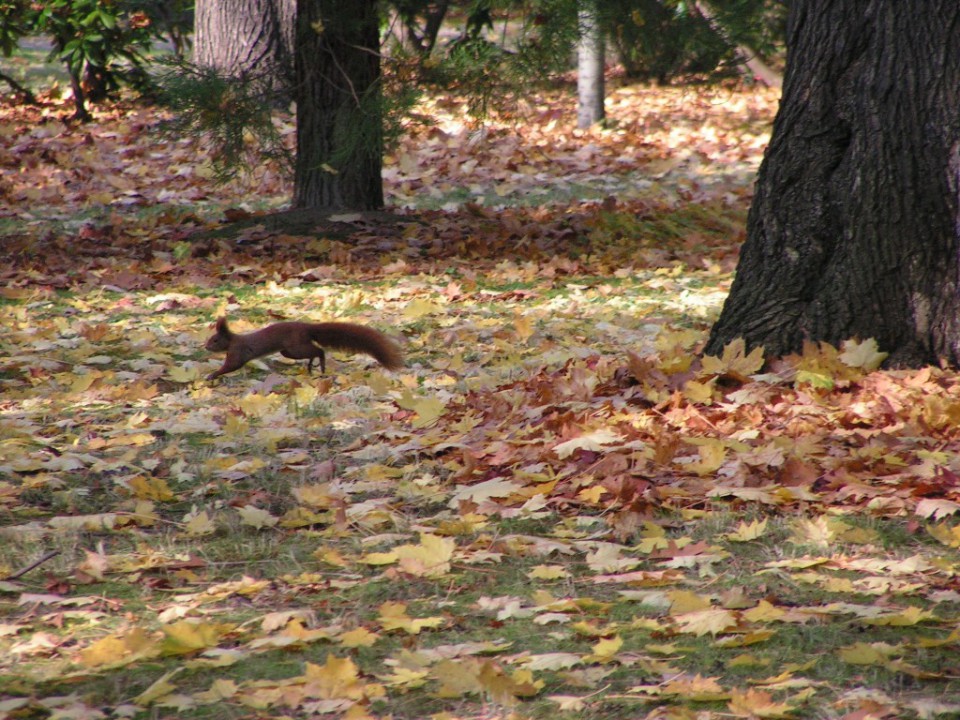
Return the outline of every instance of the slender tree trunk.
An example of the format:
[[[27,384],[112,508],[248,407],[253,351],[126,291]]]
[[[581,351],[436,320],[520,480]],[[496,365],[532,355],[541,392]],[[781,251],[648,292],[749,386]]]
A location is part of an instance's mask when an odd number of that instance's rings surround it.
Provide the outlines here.
[[[692,7],[710,26],[717,35],[727,44],[734,47],[738,59],[747,69],[753,78],[769,87],[781,89],[783,78],[765,63],[752,48],[743,44],[734,42],[727,31],[716,17],[716,13],[707,0],[695,0]]]
[[[10,86],[13,91],[22,95],[25,103],[27,104],[34,105],[38,104],[36,97],[29,88],[26,87],[17,82],[14,78],[0,71],[0,81],[5,82]]]
[[[81,122],[88,122],[93,119],[86,106],[86,94],[83,88],[82,80],[79,71],[73,68],[68,68],[68,73],[70,78],[73,95],[75,111],[72,118]]]
[[[403,7],[404,3],[397,3],[399,9],[398,14],[403,26],[400,41],[416,53],[422,61],[430,55],[436,43],[439,31],[449,8],[450,0],[442,0],[425,4],[417,3],[411,3],[409,7]]]
[[[362,210],[381,208],[384,202],[381,175],[383,149],[379,41],[379,19],[376,0],[298,0],[297,49],[297,156],[295,168],[294,203],[297,207]]]
[[[193,60],[198,65],[215,68],[234,76],[263,78],[271,82],[277,78],[291,87],[294,77],[294,45],[296,0],[196,0],[195,8]]]
[[[588,0],[579,12],[579,24],[580,38],[578,46],[578,111],[577,124],[578,128],[585,129],[604,119],[604,61],[605,53],[603,33],[599,19],[595,0]]]
[[[960,365],[960,9],[957,0],[794,0],[788,26],[788,57],[783,96],[768,149],[760,170],[736,278],[705,351],[716,355],[729,340],[743,336],[750,346],[764,345],[768,358],[799,350],[806,339],[836,344],[850,337],[875,338],[896,366],[941,362]]]

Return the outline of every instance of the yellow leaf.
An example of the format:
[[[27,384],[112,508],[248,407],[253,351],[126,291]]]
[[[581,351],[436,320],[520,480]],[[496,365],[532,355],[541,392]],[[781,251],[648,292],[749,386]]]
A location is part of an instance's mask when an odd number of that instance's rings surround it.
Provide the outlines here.
[[[155,654],[157,643],[140,628],[133,628],[130,632],[122,636],[117,635],[105,637],[95,642],[80,652],[79,656],[82,663],[89,667],[114,666],[126,664],[138,658]]]
[[[235,649],[210,648],[204,651],[202,658],[188,660],[183,663],[184,667],[193,668],[222,668],[229,667],[248,658],[248,652]]]
[[[624,442],[624,437],[608,429],[600,429],[558,444],[553,449],[560,459],[565,459],[578,450],[584,450],[598,452],[604,451],[606,446]]]
[[[898,613],[893,613],[877,617],[864,619],[864,623],[869,625],[880,626],[904,627],[915,625],[926,620],[931,620],[935,618],[934,612],[928,610],[924,610],[915,606],[910,606]]]
[[[224,678],[218,678],[213,682],[208,690],[203,692],[197,693],[194,697],[202,703],[207,704],[211,704],[232,698],[237,694],[239,688],[235,681]]]
[[[592,647],[592,653],[584,657],[584,661],[591,662],[607,663],[611,661],[621,648],[623,644],[623,640],[618,634],[611,637],[602,639]]]
[[[544,685],[544,681],[535,681],[529,670],[519,669],[510,675],[506,674],[500,666],[485,660],[480,666],[479,679],[483,691],[489,695],[494,702],[504,705],[513,705],[516,697],[531,697],[537,694]]]
[[[839,356],[841,361],[850,367],[861,368],[868,372],[877,369],[889,354],[885,352],[879,352],[877,343],[875,339],[871,338],[859,343],[851,339],[843,342],[841,347],[843,351]]]
[[[663,694],[700,702],[708,702],[726,699],[731,695],[719,685],[716,678],[709,677],[705,678],[698,674],[692,677],[688,675],[681,675],[672,679],[663,686],[662,690]]]
[[[743,338],[737,338],[725,346],[722,357],[706,356],[702,360],[703,373],[708,375],[727,376],[743,382],[749,381],[749,376],[758,372],[764,366],[763,347],[756,347],[747,355]]]
[[[591,487],[580,490],[577,494],[577,498],[584,502],[591,504],[597,504],[602,496],[609,492],[606,488],[596,485]]]
[[[616,623],[605,625],[598,625],[590,621],[581,620],[572,624],[571,628],[580,634],[589,637],[601,638],[613,635],[618,627]]]
[[[736,615],[729,610],[718,608],[687,613],[674,618],[681,631],[699,636],[708,634],[715,635],[719,633],[736,629],[738,624]]]
[[[323,547],[313,552],[313,556],[318,560],[332,566],[340,568],[346,568],[350,566],[350,561],[346,558],[336,549],[332,548]]]
[[[375,566],[393,564],[398,561],[398,556],[395,550],[391,551],[364,554],[358,561],[362,563]]]
[[[448,507],[457,508],[463,500],[477,503],[481,503],[493,498],[507,498],[522,490],[523,486],[503,478],[492,478],[492,479],[471,485],[458,486],[448,502]]]
[[[83,515],[71,517],[60,516],[52,518],[48,521],[48,525],[53,529],[58,530],[84,530],[95,531],[112,530],[116,528],[120,520],[116,514],[112,513],[103,513],[91,515]]]
[[[143,446],[155,443],[156,439],[151,433],[131,433],[129,434],[116,436],[108,439],[106,442],[106,447],[114,447]]]
[[[654,346],[658,351],[663,352],[675,349],[682,351],[687,351],[703,339],[702,332],[690,329],[675,330],[663,329],[659,333],[655,341]]]
[[[548,653],[531,655],[524,659],[524,667],[537,671],[548,670],[554,671],[561,670],[566,670],[581,664],[582,660],[581,656],[573,653],[559,652],[554,653]]]
[[[798,385],[806,384],[819,389],[832,390],[834,386],[834,381],[832,377],[824,372],[803,369],[798,371],[795,377],[795,383]]]
[[[726,454],[726,448],[723,440],[712,440],[704,442],[698,447],[698,452],[700,457],[699,461],[687,464],[686,467],[701,476],[712,474],[718,470],[724,462]]]
[[[83,393],[89,389],[102,377],[102,373],[95,371],[91,371],[83,375],[76,376],[70,387],[71,391],[75,393]]]
[[[110,561],[108,556],[102,553],[102,548],[100,552],[93,552],[89,550],[84,550],[86,558],[78,567],[77,569],[97,581],[102,581],[105,575],[110,569]]]
[[[641,563],[636,557],[624,557],[622,553],[625,548],[612,543],[602,543],[597,546],[595,550],[586,554],[585,559],[590,569],[596,572],[616,572],[633,568]]]
[[[400,567],[404,572],[417,577],[426,577],[435,578],[443,575],[450,571],[450,563],[456,544],[454,539],[441,537],[429,534],[422,534],[419,545],[408,544],[396,547],[393,551],[396,555]]]
[[[751,654],[742,654],[733,658],[726,663],[726,666],[730,668],[742,668],[763,667],[769,664],[769,660],[765,661]]]
[[[760,521],[756,520],[750,523],[741,522],[734,531],[726,535],[727,539],[734,542],[748,542],[757,539],[765,534],[767,526],[767,519]]]
[[[665,593],[671,604],[669,613],[672,615],[680,615],[692,612],[706,610],[711,607],[711,603],[709,599],[687,590],[678,590]]]
[[[433,617],[413,619],[406,614],[406,605],[402,603],[387,602],[380,605],[380,614],[378,621],[383,629],[388,632],[394,630],[402,630],[412,635],[418,634],[424,628],[440,627],[445,621],[440,617]]]
[[[867,643],[859,642],[852,645],[840,648],[839,655],[844,662],[857,665],[872,665],[883,666],[895,654],[899,654],[903,649],[884,643]]]
[[[143,527],[152,527],[160,519],[155,511],[153,502],[144,501],[138,501],[135,506],[132,518],[136,525]]]
[[[304,678],[315,696],[324,699],[340,699],[361,700],[364,696],[364,684],[359,677],[357,667],[350,658],[341,659],[329,654],[324,665],[318,665],[311,663],[307,663]]]
[[[802,519],[793,524],[794,533],[790,541],[796,544],[811,544],[822,547],[828,547],[835,538],[836,533],[830,526],[829,520],[825,515],[812,519]]]
[[[758,686],[762,686],[769,689],[784,689],[798,687],[809,687],[814,681],[804,678],[795,677],[796,672],[803,672],[816,664],[816,660],[812,663],[807,663],[803,665],[791,664],[785,665],[783,671],[777,675],[758,679],[751,680],[751,684]]]
[[[752,622],[769,622],[778,620],[785,616],[787,612],[774,606],[766,600],[761,600],[755,608],[748,610],[743,613],[743,619]]]
[[[199,366],[195,365],[188,366],[190,367],[174,366],[167,368],[167,374],[172,381],[178,383],[189,383],[200,380],[203,375]]]
[[[184,669],[183,667],[178,667],[163,675],[155,681],[143,692],[135,698],[134,702],[138,705],[143,706],[151,704],[160,698],[170,694],[176,689],[176,686],[169,682],[172,678]]]
[[[403,308],[403,317],[408,320],[417,320],[425,316],[438,313],[443,310],[442,306],[434,302],[418,298],[411,301]]]
[[[415,689],[424,686],[429,678],[429,671],[410,668],[399,667],[389,674],[377,676],[388,686],[406,689]]]
[[[172,500],[175,496],[163,478],[157,478],[137,476],[127,481],[127,485],[135,497],[142,500],[149,500],[161,502]]]
[[[880,538],[879,534],[876,530],[869,528],[862,528],[849,526],[834,519],[832,526],[837,534],[837,539],[843,542],[863,545],[880,543]]]
[[[298,621],[308,619],[312,617],[312,613],[304,610],[288,610],[268,613],[261,620],[260,624],[262,632],[269,633],[274,632],[282,628],[287,627],[290,622],[294,620]]]
[[[339,636],[339,641],[342,646],[348,648],[370,647],[376,642],[379,637],[376,633],[371,632],[365,628],[360,627],[350,631],[345,632]]]
[[[825,564],[829,562],[829,558],[823,557],[806,557],[768,562],[764,567],[772,568],[805,569]]]
[[[950,527],[947,523],[942,523],[935,525],[927,528],[930,535],[943,544],[952,548],[960,548],[960,525]]]
[[[409,410],[417,414],[417,418],[414,422],[414,426],[418,428],[425,428],[435,423],[443,413],[447,402],[437,397],[416,397],[406,388],[400,398],[395,399],[396,404],[403,409]]]
[[[823,589],[829,592],[838,593],[852,593],[856,592],[856,587],[850,578],[827,576],[811,573],[805,575],[813,577],[802,578],[803,580],[812,579]],[[801,579],[799,575],[795,577]]]
[[[328,483],[319,484],[305,485],[293,488],[292,493],[297,500],[302,504],[310,506],[314,508],[325,509],[329,508],[343,497],[333,491]]]
[[[314,642],[332,640],[331,632],[323,628],[315,629],[309,629],[304,627],[299,616],[290,620],[280,633],[269,637],[261,637],[250,641],[248,648],[255,650],[266,648],[282,648]]]
[[[794,707],[786,703],[780,703],[774,702],[772,694],[764,690],[750,689],[745,692],[733,690],[728,706],[733,714],[741,717],[756,718],[787,718],[793,716]]]
[[[683,397],[692,403],[704,405],[709,404],[713,401],[715,378],[712,378],[705,383],[691,380],[684,383],[682,393]]]
[[[288,528],[300,528],[322,523],[329,522],[329,516],[324,513],[316,513],[306,508],[298,506],[290,509],[283,516],[279,523],[281,527]]]
[[[278,522],[278,518],[272,515],[267,511],[248,504],[237,511],[241,518],[241,524],[250,526],[258,530],[275,526]]]
[[[197,513],[192,513],[185,518],[185,532],[191,536],[201,536],[211,534],[216,530],[215,526],[206,511],[201,511]]]
[[[480,680],[481,663],[475,658],[467,658],[459,661],[453,660],[443,660],[434,666],[431,674],[441,683],[436,695],[442,698],[455,698],[471,693],[478,693],[482,691],[483,687]]]
[[[776,633],[771,630],[761,630],[740,635],[736,635],[723,638],[717,641],[717,646],[727,648],[744,647],[766,641]]]
[[[514,318],[512,323],[514,332],[517,338],[520,343],[527,343],[533,332],[533,323],[530,318],[522,315],[516,315]]]
[[[221,624],[181,621],[163,628],[164,638],[161,648],[163,654],[167,656],[189,654],[216,646],[222,636],[231,627]]]
[[[533,568],[527,575],[530,579],[549,580],[555,580],[570,577],[568,572],[563,566],[554,566],[540,565]]]
[[[237,401],[239,408],[249,417],[261,418],[269,414],[280,410],[282,404],[285,405],[286,398],[273,393],[265,395],[254,392],[244,396]]]
[[[582,697],[565,695],[552,695],[545,698],[557,704],[559,711],[573,713],[580,713],[586,709],[587,705]]]

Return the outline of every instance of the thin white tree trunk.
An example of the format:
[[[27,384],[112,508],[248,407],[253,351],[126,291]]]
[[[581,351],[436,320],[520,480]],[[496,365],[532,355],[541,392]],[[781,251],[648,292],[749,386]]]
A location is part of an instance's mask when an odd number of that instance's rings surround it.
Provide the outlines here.
[[[587,1],[579,14],[579,22],[580,38],[578,48],[578,103],[577,126],[582,129],[588,128],[604,119],[604,39],[598,16],[596,3]]]

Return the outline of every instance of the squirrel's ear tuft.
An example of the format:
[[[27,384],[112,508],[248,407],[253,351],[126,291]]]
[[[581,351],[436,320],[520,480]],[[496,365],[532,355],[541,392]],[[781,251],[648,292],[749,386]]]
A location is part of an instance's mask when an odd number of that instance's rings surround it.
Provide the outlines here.
[[[215,324],[215,329],[218,333],[227,334],[230,332],[228,327],[226,317],[221,316],[217,320]]]

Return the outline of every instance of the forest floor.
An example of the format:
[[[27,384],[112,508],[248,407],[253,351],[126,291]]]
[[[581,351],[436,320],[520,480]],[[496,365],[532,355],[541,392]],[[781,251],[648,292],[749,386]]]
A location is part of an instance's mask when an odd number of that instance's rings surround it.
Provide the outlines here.
[[[433,124],[412,126],[385,160],[388,212],[329,217],[283,212],[292,188],[270,163],[226,186],[216,186],[205,143],[157,134],[158,110],[130,103],[99,110],[90,125],[64,123],[65,106],[0,109],[0,717],[375,718],[931,718],[960,714],[960,487],[960,385],[952,371],[878,371],[883,355],[868,338],[768,362],[733,343],[720,359],[697,355],[731,285],[755,174],[770,132],[777,96],[759,88],[619,87],[609,95],[607,127],[578,132],[569,92],[542,93],[479,124],[468,119],[459,98],[432,97],[419,109]],[[202,348],[220,314],[242,330],[282,319],[347,320],[376,326],[402,343],[407,366],[389,374],[364,357],[331,353],[325,377],[280,357],[263,358],[211,384],[202,379],[222,361]]]

